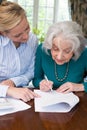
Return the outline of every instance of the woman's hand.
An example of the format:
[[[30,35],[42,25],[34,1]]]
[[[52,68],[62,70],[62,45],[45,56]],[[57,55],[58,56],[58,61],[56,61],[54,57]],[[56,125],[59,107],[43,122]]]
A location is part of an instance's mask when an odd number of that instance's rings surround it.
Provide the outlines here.
[[[13,81],[9,80],[5,80],[0,83],[1,85],[5,85],[9,86],[7,92],[7,96],[10,96],[14,98],[23,100],[25,102],[30,101],[30,100],[35,98],[36,97],[40,97],[40,96],[27,88],[16,88],[16,87]]]
[[[67,82],[65,83],[59,87],[56,91],[59,92],[63,93],[67,93],[75,91],[84,91],[84,87],[83,84],[78,84],[70,82]]]
[[[53,82],[49,80],[44,79],[44,80],[41,81],[39,85],[41,91],[47,91],[51,90],[51,89],[53,86]]]
[[[7,91],[7,95],[10,96],[14,98],[23,100],[25,102],[30,101],[30,100],[35,98],[36,97],[41,97],[39,95],[35,93],[31,90],[27,88],[19,88],[13,87],[9,87]]]

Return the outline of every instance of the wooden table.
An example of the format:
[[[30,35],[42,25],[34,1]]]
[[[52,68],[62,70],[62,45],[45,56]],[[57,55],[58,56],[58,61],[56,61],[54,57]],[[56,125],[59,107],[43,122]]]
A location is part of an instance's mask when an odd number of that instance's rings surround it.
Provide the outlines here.
[[[34,101],[32,100],[29,102],[27,103],[32,106],[30,109],[24,111],[18,112],[15,113],[2,116],[0,116],[0,130],[87,130],[87,94],[83,92],[76,93],[80,98],[80,103],[75,106],[69,113],[46,113],[38,112],[34,112]]]

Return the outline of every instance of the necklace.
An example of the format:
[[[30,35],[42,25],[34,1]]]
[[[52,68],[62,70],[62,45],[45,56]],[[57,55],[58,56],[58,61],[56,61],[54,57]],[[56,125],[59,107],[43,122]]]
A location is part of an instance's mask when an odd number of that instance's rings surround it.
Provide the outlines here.
[[[69,61],[67,64],[66,70],[65,74],[63,78],[59,78],[57,73],[56,64],[54,61],[54,66],[55,68],[54,67],[55,71],[56,80],[58,80],[60,82],[64,81],[67,77],[68,76],[69,68]]]

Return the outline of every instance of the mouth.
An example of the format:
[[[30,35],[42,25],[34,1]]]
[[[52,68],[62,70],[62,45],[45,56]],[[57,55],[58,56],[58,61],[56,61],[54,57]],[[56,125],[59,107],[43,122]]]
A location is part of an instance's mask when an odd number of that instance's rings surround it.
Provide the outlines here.
[[[55,62],[60,65],[64,64],[65,62],[65,60],[61,60],[55,59]]]
[[[55,61],[60,62],[60,63],[66,61],[64,60],[55,59]]]

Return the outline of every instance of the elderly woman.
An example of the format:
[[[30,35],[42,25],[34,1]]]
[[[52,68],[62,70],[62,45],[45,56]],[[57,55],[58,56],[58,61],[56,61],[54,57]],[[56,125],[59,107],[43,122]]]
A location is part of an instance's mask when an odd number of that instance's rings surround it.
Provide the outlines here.
[[[87,64],[86,60],[87,58],[87,50],[85,47],[85,41],[86,41],[83,35],[81,27],[76,22],[70,21],[63,21],[65,22],[56,23],[49,27],[44,43],[38,47],[36,56],[35,71],[33,83],[36,88],[40,87],[40,90],[45,91],[49,91],[52,87],[56,89],[57,92],[61,92],[66,93],[73,91],[86,91],[87,93],[87,83],[85,82],[84,81],[84,72],[87,71]]]
[[[29,24],[27,20],[26,14],[23,8],[18,5],[18,4],[4,0],[0,0],[0,97],[10,96],[19,99],[21,99],[26,102],[35,97],[37,97],[37,94],[36,94],[29,89],[27,88],[22,88],[22,86],[26,86],[33,77],[34,75],[34,70],[35,54],[37,46],[37,41],[38,43],[36,36],[30,32],[30,28]]]

